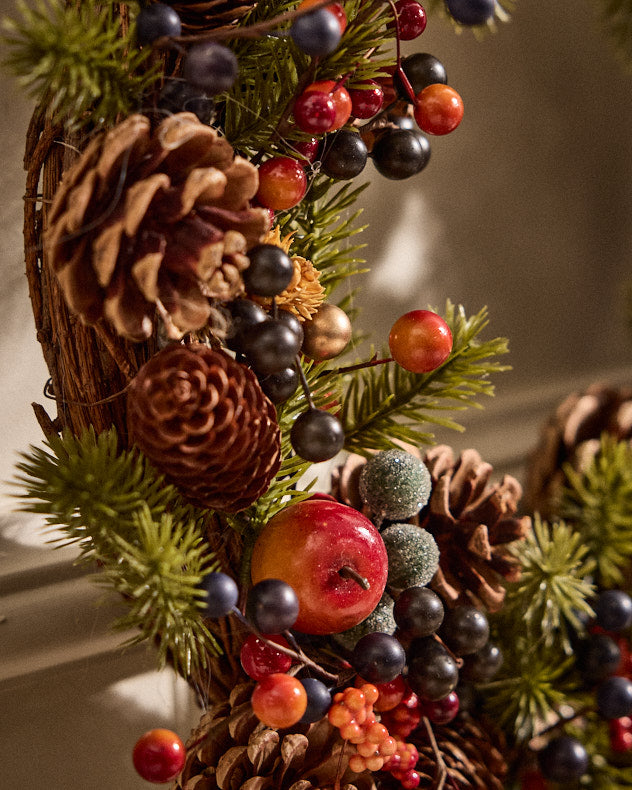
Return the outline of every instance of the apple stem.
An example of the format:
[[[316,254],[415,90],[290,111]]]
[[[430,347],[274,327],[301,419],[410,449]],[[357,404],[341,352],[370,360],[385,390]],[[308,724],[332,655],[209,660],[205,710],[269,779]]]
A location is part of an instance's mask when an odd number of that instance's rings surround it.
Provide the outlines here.
[[[352,580],[365,590],[370,590],[370,584],[368,580],[351,567],[346,565],[340,568],[338,572],[343,578]]]

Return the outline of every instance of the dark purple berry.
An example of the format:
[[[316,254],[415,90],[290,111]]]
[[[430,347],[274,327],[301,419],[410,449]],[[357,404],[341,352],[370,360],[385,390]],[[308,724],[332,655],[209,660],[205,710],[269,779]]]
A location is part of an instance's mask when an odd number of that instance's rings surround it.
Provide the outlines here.
[[[230,49],[220,44],[212,42],[204,42],[192,46],[185,56],[183,68],[183,74],[186,81],[212,95],[218,94],[230,89],[236,80],[238,72],[238,65],[236,57]]]
[[[496,0],[446,0],[446,5],[449,12],[456,21],[462,24],[470,26],[480,25],[484,24],[493,18],[496,6]]]
[[[295,314],[287,310],[279,309],[275,317],[280,321],[287,325],[297,336],[301,344],[303,343],[304,333],[302,324],[296,316]]]
[[[303,723],[310,723],[317,722],[325,716],[331,705],[332,699],[331,693],[324,683],[314,678],[301,678],[300,681],[306,691],[307,697],[307,708],[300,720]]]
[[[394,618],[399,628],[409,636],[414,637],[425,637],[434,634],[438,629],[443,621],[444,615],[444,608],[441,599],[431,590],[425,587],[410,587],[402,592],[397,599],[394,606]]]
[[[442,699],[452,692],[457,686],[459,678],[458,667],[454,659],[443,645],[432,637],[413,640],[408,652],[408,671],[407,682],[414,693],[421,698],[434,701]]]
[[[556,782],[571,782],[580,778],[588,770],[589,760],[585,747],[577,740],[568,736],[558,736],[550,741],[543,749],[538,752],[538,761],[541,772],[545,779]]]
[[[313,57],[326,55],[334,51],[338,45],[342,35],[340,26],[336,16],[325,8],[321,8],[297,17],[290,28],[290,36],[298,48],[304,53]]]
[[[292,627],[298,615],[299,607],[299,601],[293,588],[284,581],[277,579],[264,579],[253,586],[247,595],[246,610],[246,616],[259,631],[265,634],[278,634]]]
[[[149,44],[162,37],[181,36],[181,20],[175,10],[169,6],[162,3],[154,3],[141,9],[136,20],[136,35],[138,43],[142,46]]]
[[[251,300],[245,299],[237,299],[227,305],[232,320],[227,339],[227,344],[230,348],[239,353],[243,353],[244,340],[248,335],[251,328],[257,324],[267,321],[268,315],[264,309]]]
[[[427,86],[433,84],[447,84],[447,74],[444,66],[437,58],[428,53],[415,53],[402,60],[402,68],[412,88],[415,97]],[[397,71],[393,79],[394,86],[399,96],[410,103],[411,99]]]
[[[184,111],[194,113],[202,123],[208,124],[213,120],[215,104],[213,100],[197,88],[181,79],[167,79],[159,96],[158,107],[171,113],[176,113]]]
[[[503,663],[503,655],[500,648],[488,642],[485,646],[473,654],[467,656],[461,671],[461,674],[464,679],[482,683],[489,682],[496,675]]]
[[[420,172],[428,162],[430,153],[430,147],[423,135],[411,130],[397,129],[390,129],[380,135],[375,144],[372,153],[372,158],[375,166],[379,173],[388,179],[399,180],[410,177]]]
[[[469,605],[461,605],[451,610],[446,617],[442,626],[440,634],[442,639],[453,652],[460,656],[468,655],[477,652],[486,644],[489,638],[489,624],[485,615],[476,607]]]
[[[264,322],[255,324],[244,334],[242,342],[242,350],[249,363],[257,373],[265,375],[277,373],[293,365],[300,348],[299,340],[293,331],[280,320],[270,319]]]
[[[259,379],[261,387],[266,396],[275,404],[283,403],[294,394],[299,384],[299,376],[295,366],[286,368],[276,373],[268,375]]]
[[[594,634],[580,644],[576,652],[577,656],[578,666],[585,680],[589,683],[598,683],[617,671],[621,662],[621,652],[619,647],[610,636],[603,634]]]
[[[236,583],[231,577],[221,572],[213,572],[206,575],[202,581],[201,587],[206,593],[206,602],[205,617],[215,619],[225,616],[236,606],[239,596],[239,591]]]
[[[629,628],[632,624],[632,598],[626,593],[620,590],[613,589],[602,592],[598,597],[594,607],[597,624],[608,631],[620,632]]]
[[[598,712],[605,718],[610,719],[615,719],[632,716],[632,681],[626,677],[618,676],[614,676],[608,678],[601,683],[597,689],[596,695]]]
[[[362,678],[370,683],[388,683],[400,675],[406,663],[406,654],[401,644],[394,636],[379,632],[373,632],[361,637],[354,647],[350,660],[351,665]]]
[[[322,158],[322,172],[334,179],[350,179],[360,174],[366,165],[368,154],[366,145],[358,133],[350,130],[341,130],[331,135],[327,138]]]
[[[282,248],[273,244],[259,244],[249,250],[248,255],[251,265],[242,273],[246,289],[249,293],[260,296],[275,296],[281,293],[291,281],[294,271],[292,261]]]
[[[295,452],[303,459],[316,463],[331,459],[342,449],[345,439],[344,431],[339,420],[327,411],[315,409],[309,409],[298,417],[292,427],[290,435],[291,444]]]

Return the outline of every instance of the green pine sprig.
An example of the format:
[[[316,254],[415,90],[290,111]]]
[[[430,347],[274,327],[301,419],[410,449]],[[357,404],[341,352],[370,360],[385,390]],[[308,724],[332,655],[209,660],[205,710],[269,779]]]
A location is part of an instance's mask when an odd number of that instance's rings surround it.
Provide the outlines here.
[[[602,587],[630,586],[628,571],[632,558],[632,449],[627,442],[619,442],[610,435],[604,434],[601,440],[600,450],[584,473],[574,470],[569,463],[564,468],[568,484],[563,489],[559,509],[560,516],[571,523],[596,561],[595,572],[596,583]]]
[[[587,580],[595,565],[587,546],[583,545],[581,536],[568,525],[561,521],[549,524],[536,515],[533,521],[533,529],[524,540],[511,544],[510,551],[520,560],[521,572],[520,580],[509,586],[505,603],[503,621],[510,623],[512,619],[521,624],[532,641],[542,641],[547,648],[559,645],[568,654],[573,653],[569,638],[569,627],[578,633],[583,633],[582,614],[590,617],[594,614],[589,602],[594,595],[594,586]]]
[[[111,3],[88,0],[71,4],[56,0],[37,0],[29,5],[19,0],[17,7],[20,16],[3,20],[3,40],[9,52],[3,62],[20,80],[31,96],[46,101],[51,112],[72,126],[81,126],[88,123],[96,125],[112,125],[120,114],[127,114],[138,107],[144,91],[154,83],[158,76],[157,70],[148,66],[148,50],[140,51],[134,40],[134,25],[125,34]]]
[[[462,426],[451,417],[443,416],[445,412],[463,410],[469,406],[482,407],[474,399],[480,395],[493,396],[494,388],[488,377],[492,374],[509,369],[492,358],[507,352],[507,341],[501,337],[486,341],[480,340],[479,335],[488,323],[487,311],[484,307],[478,314],[468,318],[462,306],[457,307],[448,300],[444,316],[453,334],[453,350],[448,360],[435,371],[425,374],[410,373],[393,362],[364,369],[349,379],[341,416],[346,435],[345,450],[365,454],[372,449],[382,450],[398,446],[395,442],[402,441],[417,444],[432,443],[434,436],[427,426],[440,426],[463,431]]]
[[[159,644],[159,661],[169,660],[185,674],[205,664],[206,655],[218,652],[218,645],[205,627],[201,617],[204,601],[199,585],[214,563],[204,541],[204,523],[211,515],[183,502],[175,487],[166,483],[141,454],[133,451],[119,451],[115,429],[97,435],[91,427],[79,439],[68,432],[46,439],[47,449],[32,446],[17,465],[20,509],[45,516],[48,525],[62,531],[62,537],[55,542],[77,545],[80,551],[79,560],[96,562],[102,571],[100,578],[110,588],[122,594],[129,610],[117,623],[117,627],[137,630],[132,642],[150,638]]]
[[[185,678],[206,665],[206,655],[218,655],[218,644],[201,620],[205,602],[205,594],[199,584],[206,574],[217,569],[217,563],[213,563],[199,529],[194,521],[176,522],[170,514],[163,514],[158,521],[154,520],[149,507],[145,504],[134,515],[135,534],[132,542],[115,533],[111,535],[111,549],[106,557],[100,558],[103,565],[97,580],[122,595],[127,604],[127,612],[113,623],[116,630],[134,630],[138,632],[124,643],[130,645],[149,640],[157,646],[159,666],[164,666],[169,660]]]

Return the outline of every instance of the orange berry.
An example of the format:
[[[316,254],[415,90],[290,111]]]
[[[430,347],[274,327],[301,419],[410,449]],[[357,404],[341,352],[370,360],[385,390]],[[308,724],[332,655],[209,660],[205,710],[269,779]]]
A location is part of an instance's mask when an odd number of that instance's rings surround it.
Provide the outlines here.
[[[359,689],[352,687],[347,687],[344,692],[344,702],[353,712],[363,709],[366,701],[364,693]]]
[[[364,722],[364,726],[367,727],[371,725],[375,722],[377,721],[376,715],[373,711],[369,711],[366,715],[365,721]]]
[[[397,752],[397,741],[391,736],[387,736],[379,745],[379,751],[380,755],[387,757],[392,755]]]
[[[355,712],[355,720],[358,724],[362,725],[366,722],[367,718],[367,710],[365,706],[359,710]]]
[[[328,711],[328,721],[334,726],[339,728],[348,724],[353,721],[353,714],[343,703],[334,703]]]
[[[367,769],[366,768],[365,759],[360,755],[356,753],[351,756],[348,763],[350,770],[356,773],[360,773]]]
[[[358,743],[356,747],[359,754],[366,758],[367,757],[375,756],[380,753],[377,748],[376,744],[372,743],[366,739],[365,741]]]
[[[273,673],[262,679],[255,687],[252,694],[251,701],[253,712],[266,725],[276,728],[285,728],[297,723],[305,712],[307,705],[307,694],[300,681],[289,675],[282,673]]]
[[[377,700],[379,696],[379,692],[376,686],[368,683],[363,685],[361,689],[363,693],[368,704],[373,705]]]
[[[373,756],[365,759],[366,768],[371,771],[377,771],[382,768],[384,763],[384,759],[380,756]]]
[[[364,737],[361,729],[359,725],[352,721],[352,722],[346,724],[339,728],[340,736],[345,740],[350,740],[356,738],[360,736]]]
[[[367,740],[377,744],[389,737],[389,734],[387,728],[379,722],[374,722],[368,729],[366,733]]]

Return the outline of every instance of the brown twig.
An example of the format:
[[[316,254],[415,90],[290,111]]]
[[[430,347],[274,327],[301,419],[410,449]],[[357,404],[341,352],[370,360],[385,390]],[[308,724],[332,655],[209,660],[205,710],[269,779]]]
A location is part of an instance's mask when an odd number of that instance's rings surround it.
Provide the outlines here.
[[[379,365],[388,363],[394,361],[393,357],[378,359],[376,354],[374,354],[370,360],[352,365],[326,371],[325,373],[342,374]]]
[[[429,719],[425,715],[422,719],[436,760],[437,768],[436,786],[435,790],[443,790],[448,774],[447,769],[443,757],[439,748]]]

